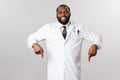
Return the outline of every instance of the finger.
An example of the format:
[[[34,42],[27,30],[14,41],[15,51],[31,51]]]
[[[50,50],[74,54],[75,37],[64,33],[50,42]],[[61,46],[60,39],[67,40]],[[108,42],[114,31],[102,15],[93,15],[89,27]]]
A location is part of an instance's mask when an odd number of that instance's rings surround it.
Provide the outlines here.
[[[43,52],[43,51],[40,52],[42,59],[44,57]]]
[[[92,56],[88,55],[88,60],[90,63],[90,59],[91,57]]]
[[[40,50],[39,52],[35,52],[37,55],[40,54]]]
[[[44,58],[43,52],[41,55],[42,58]]]

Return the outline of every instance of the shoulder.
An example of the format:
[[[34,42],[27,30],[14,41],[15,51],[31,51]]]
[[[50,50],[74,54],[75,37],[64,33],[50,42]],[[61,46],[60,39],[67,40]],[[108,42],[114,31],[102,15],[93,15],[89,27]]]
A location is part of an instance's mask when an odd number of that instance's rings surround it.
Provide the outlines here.
[[[41,27],[38,29],[47,29],[47,30],[51,28],[54,24],[55,23],[47,23],[49,24],[45,24]]]
[[[71,25],[77,28],[83,28],[83,24],[79,24],[74,22],[71,22]]]
[[[47,28],[51,28],[55,26],[56,24],[56,22],[52,22],[54,23],[49,23],[44,25],[43,27]]]

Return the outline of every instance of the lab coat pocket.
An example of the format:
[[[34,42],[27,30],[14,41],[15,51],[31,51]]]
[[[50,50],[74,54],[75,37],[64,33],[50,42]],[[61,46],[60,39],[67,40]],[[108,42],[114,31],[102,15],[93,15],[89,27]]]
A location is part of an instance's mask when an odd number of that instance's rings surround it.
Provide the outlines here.
[[[79,30],[75,31],[74,30],[71,32],[70,39],[71,41],[75,41],[75,42],[79,40],[81,35],[80,36],[80,31]]]

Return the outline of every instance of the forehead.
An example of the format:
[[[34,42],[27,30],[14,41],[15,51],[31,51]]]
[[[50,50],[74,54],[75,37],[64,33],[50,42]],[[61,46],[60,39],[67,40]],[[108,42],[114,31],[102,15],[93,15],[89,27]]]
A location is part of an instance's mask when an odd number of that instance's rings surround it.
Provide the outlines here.
[[[58,8],[57,12],[58,11],[64,10],[69,11],[68,7],[66,6],[62,6],[58,7]]]

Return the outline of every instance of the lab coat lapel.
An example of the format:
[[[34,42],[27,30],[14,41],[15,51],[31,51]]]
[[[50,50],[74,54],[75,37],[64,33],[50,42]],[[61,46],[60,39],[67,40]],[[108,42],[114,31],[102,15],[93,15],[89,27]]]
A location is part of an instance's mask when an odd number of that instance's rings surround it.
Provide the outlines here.
[[[65,41],[63,37],[62,32],[61,33],[60,29],[58,25],[54,26],[56,27],[56,33],[58,33],[60,37],[60,40],[61,38],[64,42]]]
[[[76,26],[70,25],[68,31],[67,36],[65,42],[67,42],[72,31],[75,27]]]

